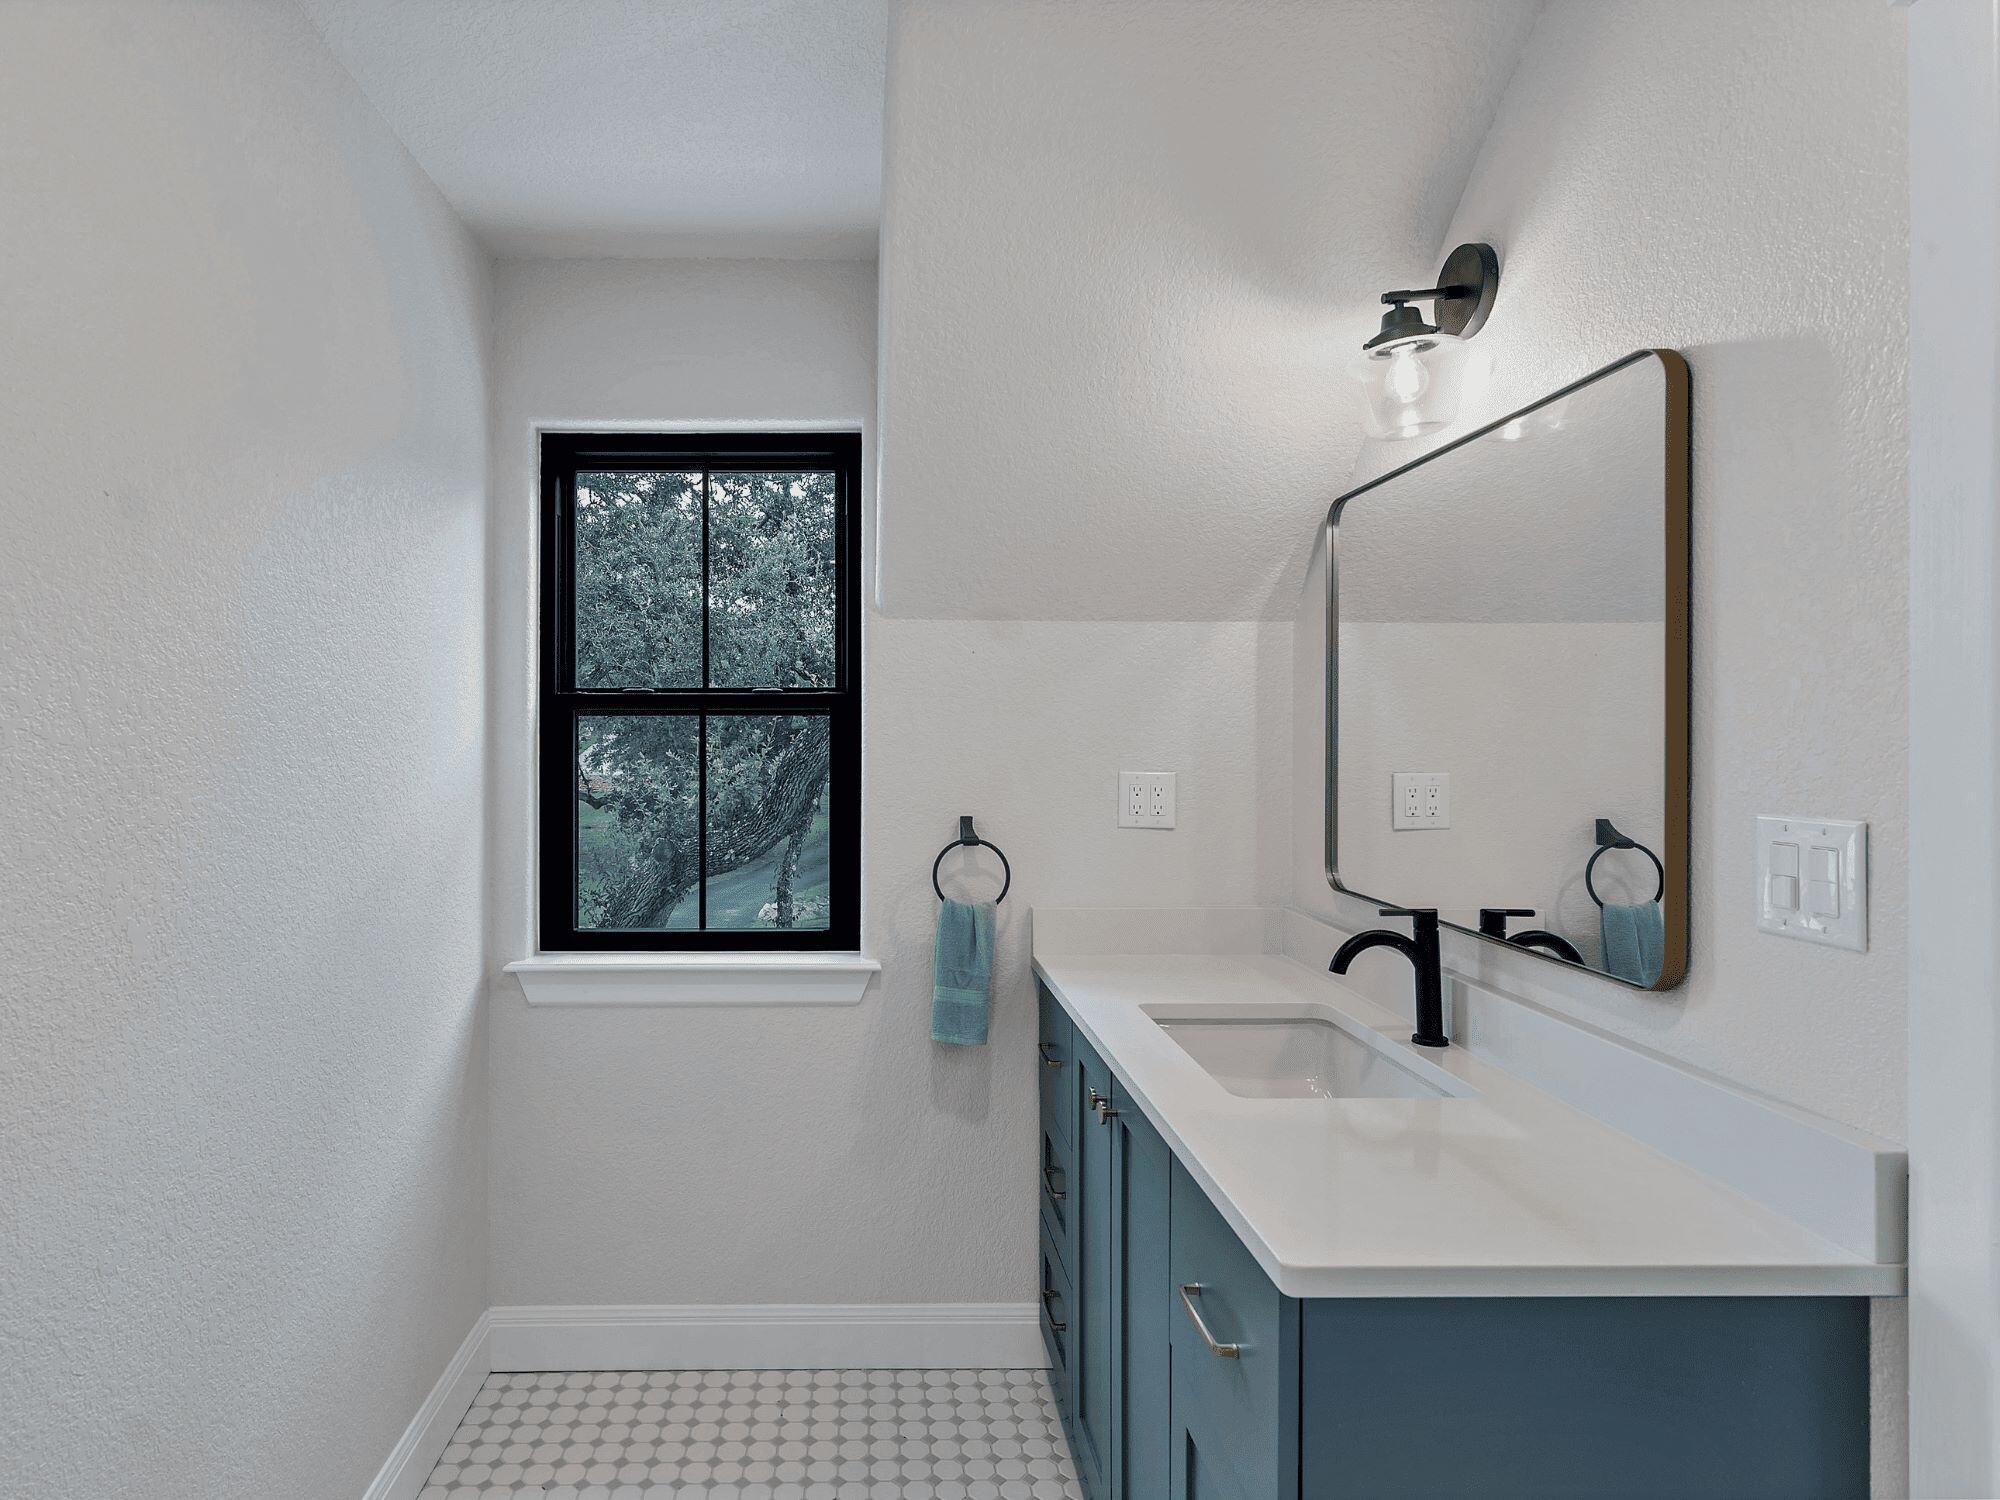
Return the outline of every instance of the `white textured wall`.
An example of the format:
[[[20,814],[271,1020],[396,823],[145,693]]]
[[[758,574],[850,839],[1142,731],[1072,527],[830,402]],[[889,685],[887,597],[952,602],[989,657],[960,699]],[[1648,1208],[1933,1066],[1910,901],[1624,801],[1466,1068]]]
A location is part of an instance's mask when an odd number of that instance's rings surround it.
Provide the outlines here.
[[[483,264],[433,191],[288,6],[227,0],[15,0],[0,10],[0,633],[0,949],[0,1494],[25,1500],[352,1500],[364,1487],[483,1305],[482,837],[484,514]]]
[[[1032,903],[1249,903],[1279,896],[1258,856],[1283,842],[1288,625],[999,622],[890,619],[871,613],[865,624],[864,949],[885,967],[856,1009],[529,1010],[511,980],[497,987],[493,1020],[493,1290],[496,1303],[1029,1301],[1033,1295],[1034,1026],[1026,915]],[[768,262],[527,262],[500,267],[496,307],[496,485],[500,559],[499,723],[524,726],[532,682],[529,588],[534,509],[534,425],[873,424],[875,267]],[[967,811],[1014,861],[989,1045],[953,1050],[929,1042],[930,863]],[[498,959],[529,951],[530,742],[513,730],[502,744],[495,851],[500,893]],[[1170,833],[1115,829],[1115,774],[1133,768],[1178,770],[1181,826]],[[979,560],[947,549],[929,565],[951,570]]]
[[[1525,959],[1511,969],[1552,1007],[1847,1124],[1901,1138],[1905,1103],[1907,238],[1904,13],[1871,0],[1652,0],[1551,5],[1536,24],[1440,249],[1469,238],[1493,242],[1503,264],[1499,300],[1479,343],[1495,360],[1491,392],[1457,429],[1488,419],[1643,346],[1674,346],[1690,358],[1693,387],[1693,847],[1690,981],[1667,996],[1548,981],[1549,967]],[[1869,821],[1871,947],[1859,956],[1760,934],[1754,925],[1754,816],[1789,812]],[[1878,1319],[1877,1493],[1901,1490],[1899,1311]],[[1351,924],[1369,915],[1331,895],[1322,876],[1310,780],[1298,769],[1293,893],[1307,909]],[[1299,768],[1321,765],[1315,686],[1300,673]],[[1413,456],[1419,444],[1373,444],[1356,465],[1355,483]],[[1307,590],[1299,639],[1317,639],[1322,580]]]
[[[904,616],[1046,619],[1287,619],[1306,560],[1312,518],[1333,496],[1362,436],[1349,323],[1380,312],[1379,291],[1423,276],[1535,8],[1531,0],[1090,0],[900,0],[892,12],[882,243],[883,326],[882,604]],[[970,551],[985,561],[969,579],[937,566],[938,558]]]

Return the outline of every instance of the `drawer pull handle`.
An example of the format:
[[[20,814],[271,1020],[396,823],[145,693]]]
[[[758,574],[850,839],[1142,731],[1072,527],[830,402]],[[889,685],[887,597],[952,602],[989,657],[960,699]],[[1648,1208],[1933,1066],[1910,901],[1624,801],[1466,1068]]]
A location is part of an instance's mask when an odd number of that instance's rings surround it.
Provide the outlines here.
[[[1185,1312],[1211,1353],[1223,1358],[1234,1359],[1240,1357],[1243,1346],[1235,1343],[1221,1343],[1217,1341],[1205,1323],[1195,1301],[1202,1291],[1200,1284],[1184,1284],[1179,1287],[1179,1296]]]
[[[1042,1290],[1041,1297],[1045,1312],[1049,1318],[1049,1325],[1052,1331],[1059,1332],[1066,1330],[1067,1324],[1054,1318],[1051,1303],[1059,1299],[1059,1294],[1052,1288]]]
[[[1062,1201],[1065,1197],[1065,1193],[1055,1188],[1051,1179],[1053,1168],[1045,1164],[1041,1170],[1043,1182],[1045,1190],[1054,1201]]]
[[[1087,1107],[1097,1113],[1099,1125],[1108,1124],[1109,1120],[1119,1112],[1112,1106],[1110,1096],[1100,1094],[1093,1088],[1089,1088],[1089,1101]]]
[[[1060,1057],[1051,1055],[1051,1044],[1039,1041],[1037,1045],[1045,1068],[1059,1069],[1063,1066]]]

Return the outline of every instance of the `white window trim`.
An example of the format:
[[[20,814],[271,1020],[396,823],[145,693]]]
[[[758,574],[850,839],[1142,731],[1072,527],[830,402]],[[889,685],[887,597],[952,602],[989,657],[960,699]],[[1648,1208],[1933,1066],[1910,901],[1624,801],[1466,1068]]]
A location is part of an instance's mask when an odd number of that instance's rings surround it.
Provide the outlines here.
[[[529,1006],[610,1007],[856,1005],[882,966],[858,953],[621,954],[544,954],[506,964],[505,971],[519,979]]]

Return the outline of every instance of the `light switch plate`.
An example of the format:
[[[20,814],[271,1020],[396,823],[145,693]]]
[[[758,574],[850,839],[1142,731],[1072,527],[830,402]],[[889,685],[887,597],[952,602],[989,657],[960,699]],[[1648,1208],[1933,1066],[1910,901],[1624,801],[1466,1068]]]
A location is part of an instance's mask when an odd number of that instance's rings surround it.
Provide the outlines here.
[[[1450,827],[1450,777],[1447,772],[1392,773],[1392,831],[1443,829]]]
[[[1176,775],[1171,772],[1122,772],[1119,777],[1118,798],[1118,827],[1173,829],[1176,813]]]
[[[1774,934],[1855,951],[1865,951],[1867,944],[1867,847],[1865,822],[1773,816],[1757,817],[1757,904],[1759,929]]]

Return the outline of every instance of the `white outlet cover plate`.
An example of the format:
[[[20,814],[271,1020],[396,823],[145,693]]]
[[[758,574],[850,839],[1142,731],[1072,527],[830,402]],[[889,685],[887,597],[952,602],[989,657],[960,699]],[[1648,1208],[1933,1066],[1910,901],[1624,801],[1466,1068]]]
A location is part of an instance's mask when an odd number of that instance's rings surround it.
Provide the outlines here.
[[[1450,828],[1450,773],[1426,772],[1392,773],[1392,831],[1438,830]],[[1434,805],[1435,813],[1425,810]]]
[[[1119,776],[1117,827],[1171,829],[1176,825],[1176,774],[1171,772],[1121,772]]]
[[[1864,822],[1780,816],[1757,817],[1757,912],[1760,931],[1854,951],[1865,951],[1867,944],[1867,826]],[[1831,881],[1814,879],[1830,872]]]

